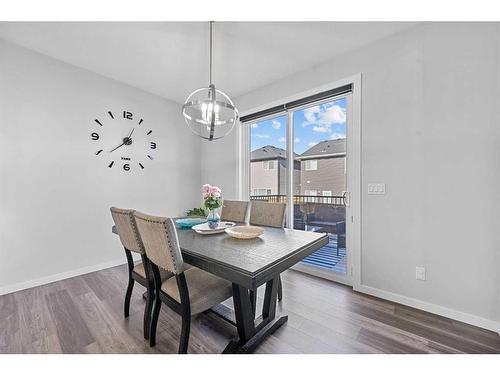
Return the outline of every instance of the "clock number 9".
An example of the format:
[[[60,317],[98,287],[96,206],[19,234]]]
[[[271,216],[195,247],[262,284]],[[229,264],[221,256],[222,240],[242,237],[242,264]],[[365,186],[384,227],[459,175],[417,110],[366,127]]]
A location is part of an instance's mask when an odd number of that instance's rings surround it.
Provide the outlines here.
[[[99,138],[99,134],[94,132],[94,133],[91,134],[92,141],[93,140],[98,140]]]
[[[123,168],[125,171],[129,171],[130,169],[130,164],[125,164],[124,163]]]
[[[150,148],[152,149],[156,149],[156,147],[157,147],[155,142],[150,142]]]

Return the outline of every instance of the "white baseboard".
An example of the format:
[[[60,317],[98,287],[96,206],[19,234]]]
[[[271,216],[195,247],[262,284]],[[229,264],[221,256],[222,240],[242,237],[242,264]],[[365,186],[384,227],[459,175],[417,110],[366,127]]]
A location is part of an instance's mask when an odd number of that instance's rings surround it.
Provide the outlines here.
[[[12,284],[0,287],[0,295],[7,294],[22,290],[27,289],[38,286],[47,284],[69,278],[93,272],[121,265],[126,263],[126,258],[124,256],[119,259],[107,262],[80,268],[36,279],[25,281],[20,283]],[[134,256],[134,261],[138,258]]]
[[[367,294],[387,300],[439,315],[475,326],[496,332],[500,335],[500,322],[497,322],[474,315],[427,302],[376,288],[364,285],[360,285],[354,288],[356,291]]]

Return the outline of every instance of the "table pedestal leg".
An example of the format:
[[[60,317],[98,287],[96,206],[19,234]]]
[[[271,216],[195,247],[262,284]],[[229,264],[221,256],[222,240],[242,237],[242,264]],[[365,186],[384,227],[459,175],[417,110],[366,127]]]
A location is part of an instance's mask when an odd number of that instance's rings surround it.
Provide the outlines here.
[[[287,316],[276,317],[276,307],[279,281],[278,277],[267,282],[266,287],[262,314],[259,318],[255,319],[255,312],[253,306],[253,297],[249,290],[237,284],[233,284],[233,298],[239,341],[231,341],[224,350],[223,353],[251,353],[264,339],[275,331],[288,320]]]

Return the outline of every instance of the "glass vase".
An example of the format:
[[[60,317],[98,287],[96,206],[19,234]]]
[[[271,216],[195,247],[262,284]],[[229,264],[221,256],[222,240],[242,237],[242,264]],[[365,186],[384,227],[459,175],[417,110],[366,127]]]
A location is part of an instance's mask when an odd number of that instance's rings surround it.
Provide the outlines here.
[[[218,227],[221,219],[217,209],[214,210],[209,210],[209,212],[207,218],[208,225],[210,229],[214,229]]]

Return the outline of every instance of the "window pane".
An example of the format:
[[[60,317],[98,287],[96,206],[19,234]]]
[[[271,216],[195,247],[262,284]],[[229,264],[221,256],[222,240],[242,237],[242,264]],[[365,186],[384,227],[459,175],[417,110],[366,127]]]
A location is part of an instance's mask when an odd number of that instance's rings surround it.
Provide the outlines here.
[[[279,116],[256,122],[250,125],[251,156],[250,159],[250,191],[255,196],[259,196],[259,199],[286,201],[286,180],[287,176],[286,167],[286,116]]]

